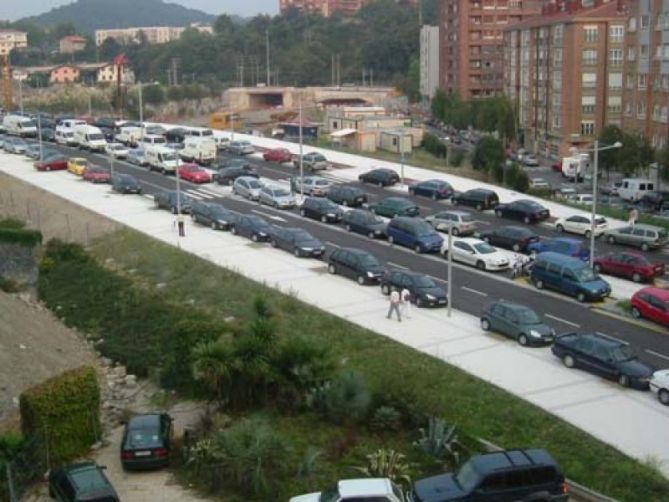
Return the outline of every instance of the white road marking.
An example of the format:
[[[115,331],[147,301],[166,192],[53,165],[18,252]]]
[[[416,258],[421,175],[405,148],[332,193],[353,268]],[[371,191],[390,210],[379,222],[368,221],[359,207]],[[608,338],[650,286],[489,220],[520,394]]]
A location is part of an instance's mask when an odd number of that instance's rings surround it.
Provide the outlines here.
[[[476,290],[465,286],[462,286],[461,289],[465,290],[472,293],[482,296],[487,297],[488,295],[487,293]]]
[[[197,200],[203,200],[204,197],[199,194],[195,193],[191,193],[190,191],[187,191],[188,196]]]
[[[544,316],[557,321],[573,327],[578,328],[582,327],[580,325],[566,320],[556,316],[549,314],[544,314]]]
[[[646,352],[653,355],[658,357],[669,361],[669,356],[659,353],[649,349],[646,349],[645,352]]]
[[[186,193],[190,196],[191,196],[202,199],[202,198],[207,199],[211,199],[215,198],[214,196],[200,192],[197,190],[186,190]]]
[[[325,244],[329,246],[335,247],[336,248],[340,248],[341,246],[330,241],[325,241]]]
[[[407,270],[408,268],[404,266],[397,264],[396,264],[392,262],[387,262],[387,265],[392,266],[390,267],[397,268]]]
[[[254,209],[252,209],[251,212],[267,217],[273,220],[283,222],[287,222],[287,220],[281,217],[277,216]]]
[[[203,187],[201,188],[198,189],[198,190],[204,193],[212,195],[218,197],[222,195],[223,194],[207,188]]]
[[[153,195],[149,194],[143,194],[143,197],[147,198],[151,200],[153,200],[156,198]]]

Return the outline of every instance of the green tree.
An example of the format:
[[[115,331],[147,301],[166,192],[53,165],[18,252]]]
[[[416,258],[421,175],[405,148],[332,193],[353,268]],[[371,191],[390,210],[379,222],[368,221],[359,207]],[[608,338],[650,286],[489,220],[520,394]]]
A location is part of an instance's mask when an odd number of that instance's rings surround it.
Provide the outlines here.
[[[660,173],[661,178],[666,181],[669,181],[669,143],[661,149],[656,152],[656,160],[659,165]]]
[[[490,171],[505,162],[505,154],[502,142],[494,138],[485,136],[481,139],[475,148],[472,160],[472,167],[477,170]]]
[[[616,149],[610,149],[599,152],[598,157],[598,168],[606,172],[608,179],[611,171],[619,167],[621,152]],[[598,138],[600,145],[612,145],[617,142],[621,142],[625,139],[623,131],[617,125],[606,125],[601,131]]]

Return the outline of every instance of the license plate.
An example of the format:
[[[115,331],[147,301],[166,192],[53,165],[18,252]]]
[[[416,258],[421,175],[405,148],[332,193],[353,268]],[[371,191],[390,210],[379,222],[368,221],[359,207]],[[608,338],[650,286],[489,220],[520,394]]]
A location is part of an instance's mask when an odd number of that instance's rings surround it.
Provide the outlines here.
[[[445,304],[447,303],[445,299],[442,299],[437,303],[441,304]]]
[[[136,451],[134,455],[137,457],[144,457],[151,456],[151,451]]]

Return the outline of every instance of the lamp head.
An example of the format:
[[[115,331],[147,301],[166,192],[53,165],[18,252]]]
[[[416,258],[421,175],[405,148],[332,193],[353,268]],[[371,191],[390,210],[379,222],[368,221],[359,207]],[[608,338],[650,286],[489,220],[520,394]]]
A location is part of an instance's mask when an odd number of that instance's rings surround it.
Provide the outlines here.
[[[620,148],[624,145],[619,141],[618,141],[614,143],[613,147],[616,148]]]

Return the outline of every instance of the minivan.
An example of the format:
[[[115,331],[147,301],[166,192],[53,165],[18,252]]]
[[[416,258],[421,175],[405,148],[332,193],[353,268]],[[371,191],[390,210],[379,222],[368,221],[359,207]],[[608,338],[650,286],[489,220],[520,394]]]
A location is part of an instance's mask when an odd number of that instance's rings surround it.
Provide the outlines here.
[[[627,178],[622,180],[622,184],[618,190],[618,193],[621,199],[631,201],[636,201],[640,199],[645,195],[655,190],[653,181],[641,178]]]
[[[375,256],[367,251],[355,248],[335,248],[328,258],[328,271],[332,274],[338,274],[356,280],[360,285],[371,284],[378,284],[384,272],[384,267]]]
[[[457,205],[465,205],[473,207],[480,211],[495,208],[499,202],[499,197],[494,191],[486,189],[478,188],[476,189],[472,189],[465,192],[457,193],[453,196],[453,203]]]
[[[611,294],[611,286],[596,274],[590,266],[579,259],[553,252],[543,252],[538,255],[531,269],[530,278],[532,282],[538,289],[549,288],[575,297],[580,302],[601,300]]]
[[[439,252],[443,244],[443,239],[435,229],[426,221],[409,217],[395,217],[389,223],[386,230],[388,240],[391,244],[396,243],[400,245],[414,249],[417,253],[430,252]]]

